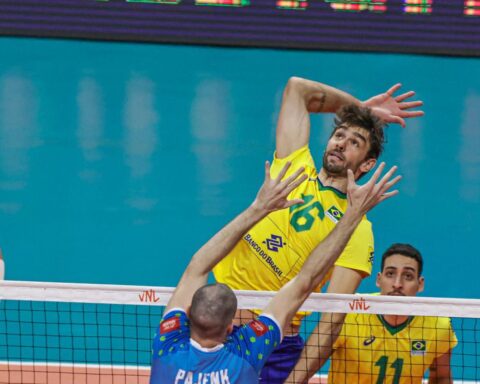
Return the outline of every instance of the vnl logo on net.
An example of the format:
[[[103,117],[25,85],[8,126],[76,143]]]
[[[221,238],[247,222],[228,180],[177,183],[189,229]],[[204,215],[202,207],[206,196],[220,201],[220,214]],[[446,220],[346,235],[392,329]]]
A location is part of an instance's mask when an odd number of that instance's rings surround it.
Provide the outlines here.
[[[353,310],[366,311],[371,307],[363,297],[360,297],[362,298],[352,300],[352,301],[348,303],[350,310]]]
[[[150,302],[155,303],[159,301],[159,298],[156,297],[156,292],[152,289],[151,289],[143,291],[140,295],[139,293],[138,297],[141,303],[142,302]]]

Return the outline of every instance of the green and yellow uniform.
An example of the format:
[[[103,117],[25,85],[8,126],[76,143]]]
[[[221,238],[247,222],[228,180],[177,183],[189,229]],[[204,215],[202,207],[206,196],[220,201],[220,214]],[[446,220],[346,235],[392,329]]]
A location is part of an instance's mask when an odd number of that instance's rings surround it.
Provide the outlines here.
[[[328,377],[328,383],[357,383],[361,384],[372,383],[398,384],[421,383],[425,373],[436,358],[446,353],[457,345],[457,340],[451,326],[450,318],[441,317],[410,317],[405,323],[395,327],[390,326],[380,315],[351,313],[346,316],[342,330],[334,345],[334,351],[331,357],[331,364]]]
[[[274,158],[271,169],[271,176],[275,178],[288,160],[292,163],[287,173],[286,178],[303,165],[309,178],[290,194],[289,199],[302,198],[305,202],[280,211],[273,212],[247,232],[227,257],[214,268],[214,274],[217,281],[229,285],[232,289],[277,291],[298,274],[306,259],[317,245],[331,232],[347,208],[347,199],[345,194],[331,187],[323,186],[319,179],[309,148],[304,146],[283,159]],[[374,243],[371,223],[364,217],[335,265],[360,271],[366,275],[370,275],[373,261]],[[297,325],[301,322],[302,315],[298,313],[292,323]],[[329,275],[322,284],[329,279]]]

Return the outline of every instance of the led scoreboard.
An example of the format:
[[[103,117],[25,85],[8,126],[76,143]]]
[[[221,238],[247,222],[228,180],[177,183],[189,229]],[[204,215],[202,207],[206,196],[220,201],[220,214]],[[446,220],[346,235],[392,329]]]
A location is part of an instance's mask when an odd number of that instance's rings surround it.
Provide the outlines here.
[[[356,50],[480,56],[480,0],[278,0],[9,0],[0,0],[0,34],[9,35],[65,37],[181,43],[315,49]]]

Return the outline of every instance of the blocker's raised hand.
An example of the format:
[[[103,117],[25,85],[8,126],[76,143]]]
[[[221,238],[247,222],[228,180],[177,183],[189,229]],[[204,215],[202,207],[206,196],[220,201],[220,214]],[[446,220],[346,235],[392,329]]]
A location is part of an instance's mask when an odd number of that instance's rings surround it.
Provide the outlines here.
[[[287,162],[276,178],[272,180],[270,173],[270,164],[267,160],[265,164],[265,180],[258,193],[255,200],[252,205],[256,208],[270,212],[286,208],[296,204],[303,203],[303,199],[296,199],[288,200],[287,198],[289,194],[303,182],[306,180],[307,176],[304,172],[304,168],[302,167],[297,170],[291,175],[283,180],[283,179],[291,165],[291,163]]]
[[[347,171],[348,182],[347,189],[347,195],[349,208],[365,213],[381,202],[399,193],[398,190],[389,191],[391,188],[400,181],[401,176],[392,177],[398,168],[394,166],[378,181],[385,167],[385,163],[383,161],[376,170],[368,182],[362,185],[356,184],[353,172],[350,170]]]

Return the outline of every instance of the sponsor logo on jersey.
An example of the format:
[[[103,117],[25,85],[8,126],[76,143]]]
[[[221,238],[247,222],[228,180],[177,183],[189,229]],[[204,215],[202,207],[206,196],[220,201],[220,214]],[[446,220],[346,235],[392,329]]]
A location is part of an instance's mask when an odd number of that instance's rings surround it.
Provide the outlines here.
[[[262,322],[258,320],[254,320],[249,323],[249,325],[250,327],[258,337],[262,336],[263,335],[268,331],[268,327]]]
[[[281,277],[283,273],[281,269],[276,265],[274,261],[262,248],[252,237],[251,235],[247,233],[244,237],[244,239],[249,245],[252,249],[255,252],[266,262],[274,273],[279,277]]]
[[[416,355],[420,355],[422,356],[426,354],[426,341],[424,340],[412,340],[411,343],[411,355],[415,356]]]
[[[373,264],[374,260],[374,252],[372,252],[374,251],[370,252],[370,255],[368,261],[370,264]]]
[[[162,321],[160,325],[160,333],[163,334],[176,330],[180,328],[180,318],[176,317],[170,319]]]
[[[335,223],[339,223],[338,222],[341,218],[343,215],[343,214],[337,207],[333,206],[331,206],[326,212],[325,214]]]
[[[371,337],[364,340],[363,343],[364,346],[368,346],[372,344],[375,340],[376,339],[375,336],[371,336]]]
[[[282,237],[277,235],[272,234],[270,237],[266,239],[266,240],[262,243],[267,245],[268,250],[276,252],[278,252],[278,249],[283,247],[286,243],[284,243]]]

